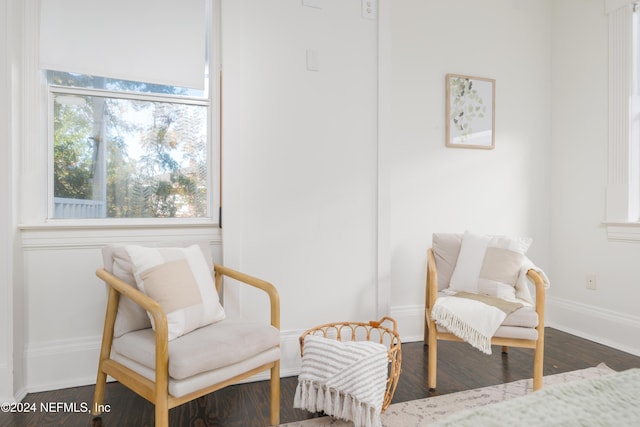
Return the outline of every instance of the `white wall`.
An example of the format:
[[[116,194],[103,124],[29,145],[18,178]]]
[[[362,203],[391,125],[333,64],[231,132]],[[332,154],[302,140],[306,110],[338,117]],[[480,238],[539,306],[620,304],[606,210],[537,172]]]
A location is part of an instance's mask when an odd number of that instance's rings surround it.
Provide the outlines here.
[[[223,207],[224,259],[226,264],[274,283],[280,291],[284,357],[295,364],[298,356],[297,338],[305,329],[319,324],[344,320],[368,320],[374,318],[376,303],[376,267],[377,27],[376,20],[363,19],[359,0],[324,0],[321,9],[304,7],[301,1],[233,0],[222,3],[223,123]],[[259,305],[247,296],[241,294],[243,311],[248,315],[264,314]],[[307,71],[306,66],[306,49],[316,49],[319,61],[319,71]],[[282,366],[285,373],[290,365],[286,361]]]
[[[482,233],[530,236],[535,240],[528,254],[541,268],[550,269],[549,243],[550,157],[551,130],[550,103],[550,1],[449,1],[393,0],[392,5],[390,53],[392,94],[391,135],[391,232],[392,312],[401,322],[401,331],[411,339],[422,339],[426,268],[426,252],[433,232],[461,232],[468,230]],[[452,73],[496,79],[495,150],[445,148],[445,76]]]
[[[608,18],[605,13],[604,2],[599,0],[565,0],[561,2],[552,2],[553,29],[552,62],[552,112],[553,129],[552,150],[551,249],[551,268],[555,285],[551,289],[547,309],[553,325],[569,332],[620,348],[640,355],[640,318],[636,304],[640,299],[640,273],[636,267],[640,256],[640,244],[608,241],[605,228],[602,224],[605,218],[605,191],[607,182],[608,127]],[[596,274],[596,291],[586,289],[586,276],[589,272]]]

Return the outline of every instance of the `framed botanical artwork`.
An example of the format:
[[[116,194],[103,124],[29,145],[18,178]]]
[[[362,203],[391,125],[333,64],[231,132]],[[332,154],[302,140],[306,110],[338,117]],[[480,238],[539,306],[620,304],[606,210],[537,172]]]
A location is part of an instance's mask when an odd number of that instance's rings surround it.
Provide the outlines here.
[[[452,74],[446,74],[446,147],[493,149],[495,145],[495,80],[486,78]]]

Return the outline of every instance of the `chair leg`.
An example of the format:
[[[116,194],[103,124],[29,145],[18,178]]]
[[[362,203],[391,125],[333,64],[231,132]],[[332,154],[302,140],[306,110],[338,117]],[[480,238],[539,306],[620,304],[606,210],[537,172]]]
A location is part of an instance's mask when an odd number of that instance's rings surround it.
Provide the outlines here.
[[[424,337],[423,341],[424,345],[429,345],[429,327],[427,319],[425,315],[424,330]]]
[[[105,318],[98,365],[98,369],[96,381],[96,387],[94,393],[93,407],[91,409],[92,415],[98,415],[102,413],[104,408],[103,404],[106,386],[107,375],[103,370],[103,362],[110,357],[114,333],[114,328],[119,300],[119,294],[114,288],[109,287],[107,306],[105,314]]]
[[[169,412],[168,405],[168,400],[166,395],[162,398],[156,398],[155,407],[155,427],[168,427],[169,423],[169,419],[168,412]]]
[[[535,391],[541,389],[543,385],[544,349],[544,337],[542,334],[538,339],[536,347],[534,351],[534,358],[533,381],[533,390]],[[544,330],[540,333],[544,334]]]
[[[437,374],[437,337],[436,331],[429,328],[428,341],[428,373],[427,371],[428,379],[428,388],[431,390],[435,390],[436,386]],[[431,322],[431,326],[435,329],[435,323]]]
[[[103,407],[106,384],[107,375],[102,371],[101,366],[99,366],[95,389],[94,392],[93,405],[91,409],[92,415],[100,415],[103,411],[102,409]]]
[[[270,422],[272,426],[280,424],[280,361],[278,360],[271,369],[270,388]]]
[[[509,352],[509,347],[507,346],[502,346],[502,353],[504,354],[508,354]]]

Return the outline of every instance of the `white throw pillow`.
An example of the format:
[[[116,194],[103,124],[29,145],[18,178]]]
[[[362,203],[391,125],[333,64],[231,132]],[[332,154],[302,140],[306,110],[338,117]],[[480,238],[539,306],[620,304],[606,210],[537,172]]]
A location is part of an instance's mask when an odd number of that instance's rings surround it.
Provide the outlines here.
[[[531,238],[514,238],[503,236],[486,236],[465,232],[462,240],[460,252],[450,283],[449,289],[455,292],[469,292],[497,297],[508,300],[516,300],[515,286],[525,260],[525,254],[531,243]]]
[[[225,319],[225,314],[220,302],[211,273],[211,269],[198,245],[193,245],[186,248],[154,248],[131,245],[125,247],[132,260],[134,276],[139,289],[148,296],[160,304],[167,318],[169,341],[198,328]],[[153,327],[155,328],[153,317],[149,316]]]
[[[467,292],[478,293],[478,282],[485,253],[488,245],[491,240],[491,236],[478,235],[465,231],[462,241],[456,265],[451,277],[449,288],[454,291],[459,292]]]

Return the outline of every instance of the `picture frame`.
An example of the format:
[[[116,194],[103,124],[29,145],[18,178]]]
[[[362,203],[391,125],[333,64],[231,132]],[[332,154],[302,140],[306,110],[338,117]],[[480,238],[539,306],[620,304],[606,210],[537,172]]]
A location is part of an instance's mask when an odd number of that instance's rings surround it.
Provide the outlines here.
[[[493,149],[495,145],[495,79],[455,74],[446,74],[446,147],[460,148]]]

